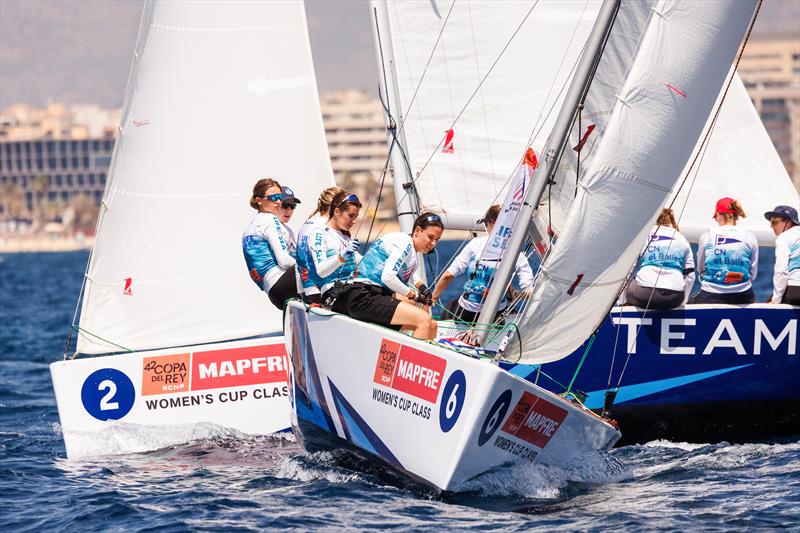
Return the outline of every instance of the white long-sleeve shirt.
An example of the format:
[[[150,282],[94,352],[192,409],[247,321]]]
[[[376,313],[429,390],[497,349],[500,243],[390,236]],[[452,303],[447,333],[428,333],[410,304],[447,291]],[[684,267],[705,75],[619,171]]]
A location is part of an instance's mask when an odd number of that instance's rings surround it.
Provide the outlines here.
[[[417,270],[417,254],[414,249],[411,238],[408,234],[400,232],[394,232],[381,237],[372,243],[358,266],[358,276],[352,281],[387,287],[393,292],[406,296],[409,291],[409,281],[415,286],[420,280]]]
[[[258,213],[245,229],[242,239],[243,252],[251,279],[264,290],[268,292],[286,270],[295,266],[295,260],[293,256],[295,248],[294,236],[290,228],[282,223],[273,213]]]
[[[786,290],[787,286],[800,286],[800,226],[795,226],[781,233],[776,239],[775,246],[775,264],[773,280],[773,287],[772,303],[780,303]]]
[[[690,245],[687,239],[675,229],[667,226],[654,226],[649,235],[636,273],[635,280],[639,286],[650,288],[654,287],[676,291],[683,291],[687,300],[695,280],[695,267],[694,260]]]

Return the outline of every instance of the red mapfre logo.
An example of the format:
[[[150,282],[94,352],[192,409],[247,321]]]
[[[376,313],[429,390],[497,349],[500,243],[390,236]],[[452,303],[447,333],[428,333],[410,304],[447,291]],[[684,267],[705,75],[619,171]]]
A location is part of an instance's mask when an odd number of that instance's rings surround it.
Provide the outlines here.
[[[502,430],[540,448],[544,448],[563,422],[568,414],[566,410],[528,392],[524,392]]]
[[[236,348],[192,353],[192,367],[191,390],[200,390],[266,383],[288,382],[288,362],[285,346],[280,343],[260,346]]]
[[[391,341],[383,339],[379,353],[373,380],[377,384],[389,387],[432,403],[436,403],[446,365],[446,360],[437,356]]]

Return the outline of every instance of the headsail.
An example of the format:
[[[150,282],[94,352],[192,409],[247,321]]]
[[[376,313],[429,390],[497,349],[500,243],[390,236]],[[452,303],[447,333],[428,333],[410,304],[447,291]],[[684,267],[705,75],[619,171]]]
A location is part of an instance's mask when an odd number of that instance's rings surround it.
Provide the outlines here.
[[[321,189],[334,184],[320,110],[303,3],[296,2],[159,2],[146,5],[94,249],[87,274],[81,313],[78,353],[99,353],[176,346],[245,337],[281,331],[281,314],[272,307],[247,276],[240,243],[242,229],[255,212],[247,205],[252,186],[259,177],[274,177],[293,187],[303,201],[292,222],[302,224]]]
[[[493,201],[499,201],[529,145],[539,153],[551,128],[563,94],[559,91],[567,82],[600,6],[594,2],[522,2],[518,1],[454,2],[435,0],[422,2],[391,2],[387,5],[396,66],[400,110],[392,109],[396,122],[403,125],[409,161],[424,208],[445,212],[450,218],[475,221]]]
[[[543,362],[555,360],[572,352],[589,336],[603,318],[623,283],[659,208],[666,202],[697,142],[753,15],[756,1],[737,1],[695,2],[687,0],[661,0],[654,7],[633,62],[627,71],[605,133],[586,172],[582,177],[558,242],[540,272],[531,302],[520,321],[524,362]],[[634,2],[622,4],[618,17],[624,17]],[[606,47],[605,54],[615,53]]]

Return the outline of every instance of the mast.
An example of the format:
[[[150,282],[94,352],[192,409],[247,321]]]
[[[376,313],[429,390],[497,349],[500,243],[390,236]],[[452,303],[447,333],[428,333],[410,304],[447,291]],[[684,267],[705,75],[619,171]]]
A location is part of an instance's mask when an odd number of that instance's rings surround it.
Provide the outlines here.
[[[421,211],[419,200],[407,156],[408,152],[403,129],[399,126],[403,123],[403,118],[398,88],[395,57],[386,0],[371,0],[370,4],[373,21],[372,27],[379,72],[381,79],[380,88],[385,100],[383,104],[387,123],[387,141],[390,151],[390,159],[393,175],[393,184],[396,201],[396,209],[401,231],[411,234],[414,221]],[[419,254],[418,268],[421,279],[427,280],[422,254]]]
[[[590,34],[558,117],[544,150],[545,164],[538,168],[517,217],[505,251],[500,261],[479,317],[478,323],[488,323],[492,322],[508,285],[534,213],[549,181],[556,170],[560,156],[568,140],[569,133],[581,104],[584,99],[602,53],[603,47],[619,8],[621,0],[605,0]],[[486,331],[478,331],[478,338],[483,341],[486,335]]]

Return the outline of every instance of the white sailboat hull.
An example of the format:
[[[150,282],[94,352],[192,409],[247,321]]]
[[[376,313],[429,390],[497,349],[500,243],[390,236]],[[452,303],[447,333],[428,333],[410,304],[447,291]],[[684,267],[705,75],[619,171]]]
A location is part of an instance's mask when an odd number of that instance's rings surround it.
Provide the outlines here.
[[[553,394],[516,377],[485,360],[474,359],[390,330],[292,302],[287,309],[285,328],[287,348],[291,359],[292,425],[307,450],[346,449],[380,461],[411,478],[443,491],[458,491],[465,482],[502,465],[523,460],[563,465],[585,452],[610,449],[621,434],[607,422]]]
[[[268,434],[289,429],[288,366],[283,336],[248,340],[60,361],[50,364],[51,373],[67,455],[71,458],[147,451],[221,433]]]

